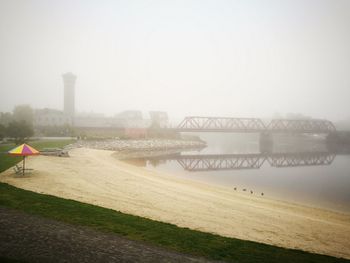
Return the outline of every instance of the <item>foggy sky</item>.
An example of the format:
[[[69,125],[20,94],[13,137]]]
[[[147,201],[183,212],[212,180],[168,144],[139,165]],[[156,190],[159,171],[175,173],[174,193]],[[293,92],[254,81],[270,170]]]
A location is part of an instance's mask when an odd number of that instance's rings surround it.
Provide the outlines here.
[[[323,0],[259,1],[201,1],[163,1],[80,1],[76,0],[36,1],[0,0],[0,111],[11,111],[16,104],[30,104],[35,108],[49,107],[63,109],[63,86],[61,74],[70,71],[77,75],[76,94],[76,111],[99,112],[109,115],[128,109],[167,111],[171,117],[179,118],[187,115],[247,117],[268,117],[277,112],[284,114],[290,112],[301,113],[317,118],[326,118],[331,120],[350,119],[350,1]]]

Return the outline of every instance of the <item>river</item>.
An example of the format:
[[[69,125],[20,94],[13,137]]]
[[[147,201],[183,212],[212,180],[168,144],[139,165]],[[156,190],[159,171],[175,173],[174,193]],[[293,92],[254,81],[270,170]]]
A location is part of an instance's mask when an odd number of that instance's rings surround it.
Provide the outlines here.
[[[174,176],[227,187],[247,195],[257,195],[263,198],[270,198],[343,212],[350,213],[350,155],[342,155],[327,151],[323,138],[316,136],[275,136],[272,152],[261,154],[259,147],[259,140],[258,135],[250,134],[231,134],[227,133],[217,134],[204,133],[199,136],[207,142],[207,147],[203,149],[179,152],[175,154],[140,159],[136,160],[139,165],[152,169],[163,171],[170,176]]]

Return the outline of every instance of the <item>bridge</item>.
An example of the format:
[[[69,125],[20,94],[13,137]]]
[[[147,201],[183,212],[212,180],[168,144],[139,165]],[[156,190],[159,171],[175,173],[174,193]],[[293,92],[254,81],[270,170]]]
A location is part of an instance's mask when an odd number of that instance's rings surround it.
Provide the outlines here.
[[[190,116],[185,118],[177,127],[171,129],[180,132],[221,132],[244,133],[300,133],[327,134],[336,132],[336,129],[332,122],[327,120],[311,119],[300,120],[278,119],[273,119],[267,126],[260,118],[240,118],[218,117],[208,117]]]
[[[327,152],[302,152],[300,153],[276,153],[268,154],[264,153],[250,154],[222,154],[188,155],[172,154],[174,155],[156,156],[142,158],[128,159],[131,160],[136,160],[141,161],[145,165],[147,160],[155,164],[162,161],[175,160],[182,166],[184,170],[192,172],[207,171],[232,170],[253,169],[259,169],[266,161],[272,167],[278,168],[287,167],[330,165],[335,158],[336,154]]]

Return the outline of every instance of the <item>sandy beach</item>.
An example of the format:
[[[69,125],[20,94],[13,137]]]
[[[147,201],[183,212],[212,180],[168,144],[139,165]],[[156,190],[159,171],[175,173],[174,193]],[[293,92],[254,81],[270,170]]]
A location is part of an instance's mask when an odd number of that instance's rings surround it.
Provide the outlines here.
[[[32,173],[22,177],[15,176],[12,168],[0,174],[0,181],[28,190],[58,196],[109,208],[123,212],[175,224],[179,226],[226,236],[249,240],[340,257],[350,258],[350,215],[273,200],[264,197],[252,196],[236,192],[231,189],[173,177],[166,174],[133,166],[117,160],[113,155],[113,151],[78,148],[70,150],[70,158],[62,158],[50,156],[29,157],[26,163],[28,167],[35,169]]]

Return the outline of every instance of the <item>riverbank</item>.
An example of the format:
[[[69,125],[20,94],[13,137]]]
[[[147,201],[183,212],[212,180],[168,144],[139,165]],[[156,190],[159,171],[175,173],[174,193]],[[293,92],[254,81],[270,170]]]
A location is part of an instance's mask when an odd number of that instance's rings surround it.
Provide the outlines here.
[[[274,245],[341,257],[350,258],[350,243],[347,238],[350,234],[350,215],[343,214],[257,197],[243,195],[226,188],[209,185],[188,180],[170,177],[163,173],[156,172],[126,164],[115,159],[112,151],[78,148],[70,151],[71,158],[62,158],[43,156],[28,158],[28,167],[33,168],[33,173],[23,178],[15,178],[11,168],[0,175],[0,181],[5,182],[24,189],[89,203],[123,212],[206,232],[214,233],[224,236],[256,241]]]

